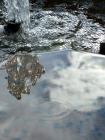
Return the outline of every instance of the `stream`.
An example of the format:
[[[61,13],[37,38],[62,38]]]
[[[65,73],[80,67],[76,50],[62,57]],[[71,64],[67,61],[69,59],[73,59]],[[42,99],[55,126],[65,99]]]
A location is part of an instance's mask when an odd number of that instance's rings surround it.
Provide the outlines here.
[[[93,18],[88,18],[84,10],[91,5],[91,0],[84,1],[78,9],[74,8],[76,5],[69,5],[66,3],[60,3],[59,1],[55,4],[55,0],[51,0],[53,4],[47,3],[44,6],[44,1],[38,0],[34,4],[34,0],[30,0],[30,14],[17,20],[26,20],[30,15],[30,23],[28,20],[28,26],[24,32],[19,32],[10,36],[3,34],[0,35],[0,140],[105,140],[105,57],[99,54],[100,45],[105,39],[105,26]],[[5,17],[9,15],[6,11],[3,1],[0,1],[0,24],[5,24]],[[21,8],[28,4],[19,6],[14,3],[16,9]],[[19,4],[26,1],[22,0]],[[22,14],[16,13],[17,16]],[[13,14],[10,18],[14,18]],[[23,8],[21,13],[24,13]],[[12,3],[12,0],[8,1]]]
[[[83,10],[87,5],[87,8],[89,4],[85,3],[84,4],[77,12],[77,10],[73,10],[71,11],[67,9],[65,3],[61,3],[61,4],[53,6],[53,7],[44,8],[37,4],[30,5],[30,19],[29,30],[27,34],[17,34],[13,36],[9,36],[1,35],[0,38],[0,53],[1,61],[7,57],[9,53],[14,53],[20,48],[26,48],[32,51],[38,52],[42,52],[52,50],[58,50],[71,49],[79,51],[83,51],[97,53],[99,52],[100,44],[104,39],[105,37],[105,28],[102,26],[97,22],[96,22],[92,19],[88,19],[86,15],[84,14]],[[1,8],[0,15],[1,15],[1,19],[3,19],[3,8]],[[3,3],[1,6],[3,7]]]

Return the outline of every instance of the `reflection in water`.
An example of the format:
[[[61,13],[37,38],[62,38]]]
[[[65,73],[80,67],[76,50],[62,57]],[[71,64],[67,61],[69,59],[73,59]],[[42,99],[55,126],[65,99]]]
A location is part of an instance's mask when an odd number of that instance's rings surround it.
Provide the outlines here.
[[[104,103],[102,101],[105,97],[105,64],[104,57],[98,55],[94,55],[86,53],[84,53],[72,52],[72,53],[71,57],[70,55],[68,56],[72,64],[70,67],[67,67],[58,71],[56,71],[55,75],[57,75],[57,79],[55,76],[51,76],[53,77],[49,79],[49,82],[51,86],[49,86],[48,90],[50,94],[50,100],[53,102],[57,102],[61,104],[70,110],[77,110],[83,112],[93,111],[100,109]],[[100,101],[101,99],[101,103]]]
[[[44,68],[39,62],[38,58],[35,56],[33,56],[29,54],[23,53],[25,54],[17,54],[9,58],[9,59],[5,65],[7,73],[8,73],[8,88],[9,92],[13,95],[18,99],[21,99],[21,94],[30,94],[30,92],[31,86],[35,85],[38,78],[40,78],[42,73],[44,73]]]
[[[11,100],[5,87],[5,82],[4,78],[5,74],[5,71],[1,71],[0,86],[0,140],[62,140],[105,140],[105,57],[103,56],[89,54],[76,52],[61,51],[59,52],[49,53],[45,53],[40,56],[40,60],[46,69],[46,75],[39,80],[39,84],[32,88],[31,92],[31,96],[25,98],[21,100],[21,103],[16,102],[15,100]],[[31,64],[36,64],[37,58],[27,54],[19,55],[21,54],[16,54],[15,56],[11,57],[6,65],[7,70],[8,74],[8,82],[12,81],[8,87],[9,91],[14,79],[11,77],[15,75],[14,73],[18,74],[20,78],[21,83],[24,76],[26,69],[30,70]],[[26,74],[27,80],[32,78]],[[3,69],[4,63],[2,63],[1,69]],[[22,74],[18,73],[19,70]],[[42,70],[43,72],[43,68],[41,65]],[[32,86],[32,80],[31,83]]]

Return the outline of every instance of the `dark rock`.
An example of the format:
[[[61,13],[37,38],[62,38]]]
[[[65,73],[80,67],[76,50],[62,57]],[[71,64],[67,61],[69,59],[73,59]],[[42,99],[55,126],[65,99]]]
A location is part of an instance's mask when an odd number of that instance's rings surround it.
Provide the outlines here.
[[[103,43],[100,43],[100,49],[99,54],[105,55],[105,42],[101,42]]]
[[[102,15],[92,14],[94,13],[87,12],[85,15],[88,17],[86,18],[92,19],[96,22],[98,23],[104,27],[105,25],[105,20]]]
[[[96,3],[105,2],[105,0],[92,0],[94,4]]]
[[[92,0],[93,4],[92,3],[91,7],[89,7],[86,13],[87,17],[91,19],[93,19],[97,22],[104,26],[105,26],[105,0],[100,0],[102,1],[98,0]]]
[[[21,23],[15,23],[15,21],[13,21],[6,23],[6,25],[4,27],[4,32],[7,34],[13,34],[19,31],[21,27]]]
[[[80,3],[80,0],[39,0],[41,1],[37,0],[30,0],[30,3],[34,4],[34,3],[38,4],[42,4],[43,2],[43,7],[46,8],[51,8],[55,6],[56,5],[63,4],[63,3],[70,7],[70,8],[74,10],[78,3]]]
[[[102,1],[98,0],[92,0],[93,4],[88,10],[88,12],[95,13],[105,14],[105,0],[100,0]]]
[[[36,1],[37,0],[29,0],[31,4],[34,4]]]
[[[96,13],[100,13],[105,14],[105,0],[100,0],[102,1],[98,0],[91,0],[93,1],[93,5],[92,6],[89,10],[91,12]]]
[[[45,0],[45,6],[48,7],[52,7],[54,5],[63,3],[67,3],[68,4],[72,2],[68,0],[61,0],[63,1],[59,0]],[[74,0],[72,0],[72,1],[73,1]]]
[[[31,52],[33,50],[29,47],[25,46],[26,47],[21,47],[16,50],[16,52]]]

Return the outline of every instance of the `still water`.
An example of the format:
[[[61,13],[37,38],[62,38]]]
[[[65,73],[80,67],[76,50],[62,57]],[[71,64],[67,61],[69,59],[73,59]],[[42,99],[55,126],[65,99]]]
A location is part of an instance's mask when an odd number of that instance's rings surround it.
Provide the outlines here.
[[[0,136],[1,140],[34,140],[74,140],[104,140],[105,136],[105,118],[104,120],[105,114],[105,75],[104,77],[105,69],[105,59],[103,56],[95,55],[91,55],[87,53],[79,53],[68,50],[65,51],[51,52],[37,54],[33,53],[29,54],[25,53],[19,53],[11,57],[0,65],[0,116]]]

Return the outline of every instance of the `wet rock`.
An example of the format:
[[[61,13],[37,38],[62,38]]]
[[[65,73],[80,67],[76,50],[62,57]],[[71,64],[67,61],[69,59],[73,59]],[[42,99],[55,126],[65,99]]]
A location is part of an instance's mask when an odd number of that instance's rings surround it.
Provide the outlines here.
[[[87,10],[87,14],[88,18],[92,18],[93,19],[97,22],[103,25],[105,25],[105,0],[100,0],[102,1],[96,0],[92,0],[93,3],[91,7]]]
[[[70,4],[72,2],[68,0],[61,0],[63,1],[59,0],[52,0],[48,1],[50,0],[45,0],[45,5],[46,7],[50,7],[57,4],[65,3]],[[73,1],[74,0],[72,0],[72,1]]]
[[[103,55],[105,55],[105,42],[101,42],[103,43],[100,43],[100,49],[99,53]]]
[[[4,26],[4,32],[7,34],[13,34],[19,31],[21,27],[21,23],[16,23],[13,21],[9,22]]]
[[[0,25],[0,34],[5,33],[7,35],[13,34],[18,32],[20,29],[21,23],[15,23],[17,24],[13,23],[8,23],[5,25]]]
[[[31,3],[33,4],[37,1],[35,0],[29,0],[30,2]]]
[[[93,0],[93,4],[91,8],[88,10],[93,13],[98,13],[105,14],[105,0],[101,1],[95,0]]]
[[[78,5],[80,2],[81,1],[75,0],[61,0],[63,1],[59,0],[30,0],[30,3],[35,4],[35,3],[39,5],[39,6],[42,5],[42,7],[47,8],[51,8],[57,5],[63,4],[67,4],[64,6],[67,6],[67,10],[68,8],[72,10],[73,10],[77,9]]]
[[[105,2],[105,0],[100,0],[102,1],[98,0],[93,0],[91,1],[95,4],[103,2]]]

